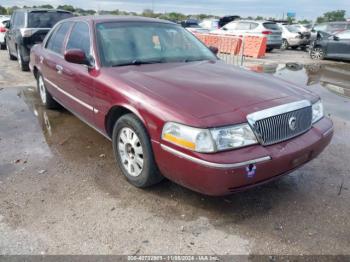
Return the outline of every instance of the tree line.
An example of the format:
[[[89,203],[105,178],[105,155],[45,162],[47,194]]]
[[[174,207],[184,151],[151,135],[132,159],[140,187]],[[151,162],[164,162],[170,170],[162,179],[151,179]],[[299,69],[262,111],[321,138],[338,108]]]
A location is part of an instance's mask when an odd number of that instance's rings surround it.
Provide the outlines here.
[[[97,10],[87,9],[77,8],[71,5],[59,5],[55,8],[59,9],[69,11],[77,15],[94,15],[98,14],[103,15],[128,15],[141,16],[164,19],[172,21],[180,21],[191,18],[201,20],[209,18],[220,18],[217,16],[203,14],[187,15],[180,13],[176,12],[162,13],[157,13],[150,9],[146,9],[141,13],[122,11],[118,9],[114,10]],[[346,21],[346,10],[336,10],[334,11],[330,11],[325,13],[321,16],[316,19],[316,23],[330,22],[337,21]],[[11,15],[13,11],[19,8],[18,6],[14,6],[6,8],[0,5],[0,15]],[[54,9],[55,7],[49,4],[37,6],[23,6],[23,8],[39,8]],[[257,16],[255,17],[249,16],[245,19],[256,20],[275,20],[271,17],[267,17]],[[304,24],[309,24],[313,22],[311,20],[305,19],[297,21],[290,18],[287,20],[291,23],[294,22],[298,22]]]

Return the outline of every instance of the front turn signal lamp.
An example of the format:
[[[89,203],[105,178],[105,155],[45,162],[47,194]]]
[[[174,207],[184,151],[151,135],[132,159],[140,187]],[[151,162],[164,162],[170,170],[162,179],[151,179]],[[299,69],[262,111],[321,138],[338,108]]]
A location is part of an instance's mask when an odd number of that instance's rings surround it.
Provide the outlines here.
[[[217,128],[205,129],[191,127],[177,123],[169,122],[164,125],[162,133],[162,139],[176,145],[193,151],[205,153],[209,153],[233,149],[252,145],[258,143],[254,133],[247,123],[243,124]]]

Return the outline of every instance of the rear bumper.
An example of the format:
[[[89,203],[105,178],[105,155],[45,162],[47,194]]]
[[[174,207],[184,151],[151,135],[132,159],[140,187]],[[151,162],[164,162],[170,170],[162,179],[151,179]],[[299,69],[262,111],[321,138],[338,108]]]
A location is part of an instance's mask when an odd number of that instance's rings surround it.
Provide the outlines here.
[[[309,44],[310,42],[310,40],[308,39],[298,39],[294,38],[292,39],[288,39],[288,44],[291,46],[304,46]]]
[[[267,48],[272,49],[280,49],[282,43],[267,43]]]
[[[330,142],[333,134],[333,124],[329,119],[323,118],[310,130],[306,133],[293,139],[277,144],[265,147],[258,145],[230,151],[213,154],[203,154],[188,152],[182,150],[171,145],[160,144],[156,142],[152,142],[153,148],[158,166],[163,175],[173,181],[198,192],[209,195],[224,195],[256,186],[288,173],[301,166],[319,155]]]

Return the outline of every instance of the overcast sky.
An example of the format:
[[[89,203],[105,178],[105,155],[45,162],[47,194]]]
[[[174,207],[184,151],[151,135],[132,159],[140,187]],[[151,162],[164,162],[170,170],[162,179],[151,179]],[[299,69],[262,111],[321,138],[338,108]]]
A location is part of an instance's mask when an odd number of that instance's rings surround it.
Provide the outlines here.
[[[196,0],[50,0],[0,0],[0,5],[9,6],[16,5],[20,6],[27,5],[37,5],[50,3],[55,6],[61,4],[70,4],[76,7],[80,7],[86,9],[105,10],[118,9],[128,11],[140,12],[145,9],[154,7],[155,12],[167,12],[174,11],[189,14],[205,13],[214,15],[237,14],[243,16],[255,16],[259,15],[264,16],[282,17],[282,13],[295,12],[298,19],[309,18],[314,18],[329,10],[346,9],[348,18],[350,15],[350,0],[289,0],[285,1],[281,0]]]

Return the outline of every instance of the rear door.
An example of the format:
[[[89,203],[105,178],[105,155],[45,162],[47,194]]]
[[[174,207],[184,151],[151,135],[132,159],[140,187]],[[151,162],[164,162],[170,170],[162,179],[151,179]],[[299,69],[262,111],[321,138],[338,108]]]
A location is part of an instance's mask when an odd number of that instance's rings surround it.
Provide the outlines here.
[[[57,66],[63,63],[64,59],[63,54],[63,50],[67,35],[72,25],[72,22],[66,22],[58,25],[53,29],[44,44],[44,51],[39,58],[41,65],[41,72],[44,77],[46,87],[54,98],[58,100],[62,104],[65,106],[69,105],[65,95],[63,91],[64,85],[61,78],[62,70]]]

